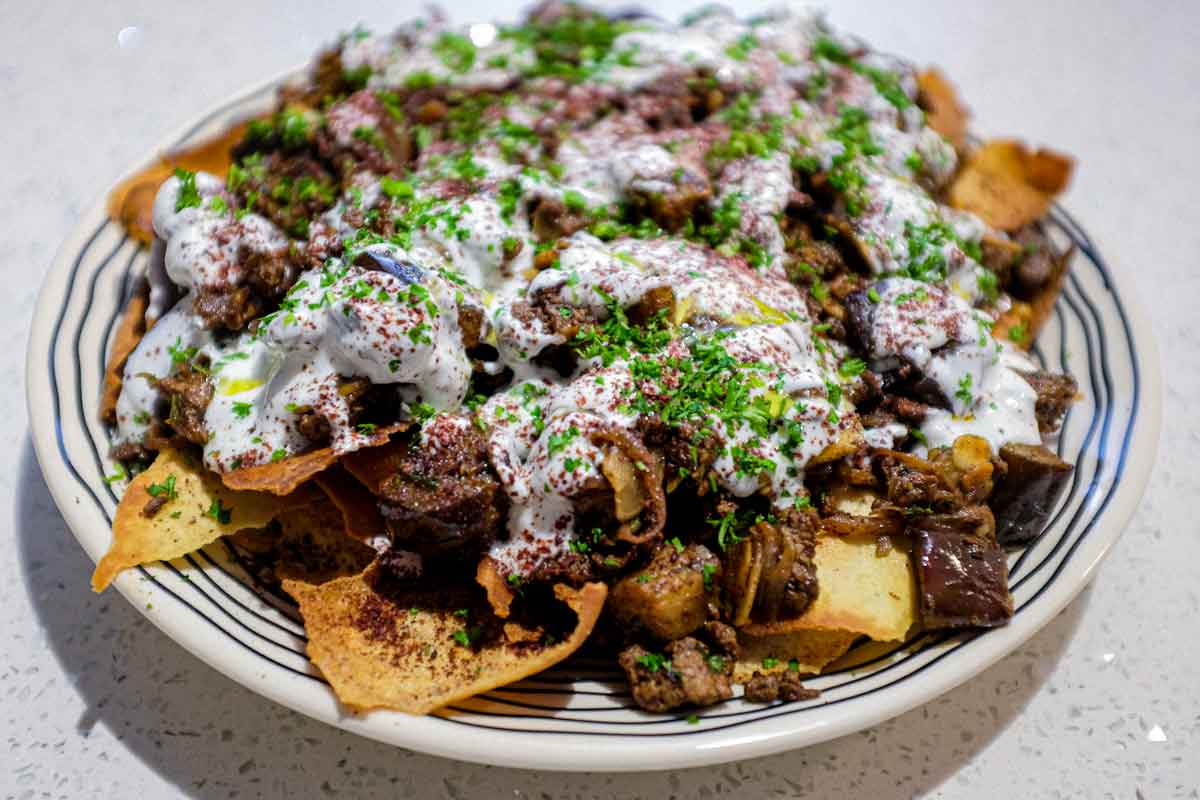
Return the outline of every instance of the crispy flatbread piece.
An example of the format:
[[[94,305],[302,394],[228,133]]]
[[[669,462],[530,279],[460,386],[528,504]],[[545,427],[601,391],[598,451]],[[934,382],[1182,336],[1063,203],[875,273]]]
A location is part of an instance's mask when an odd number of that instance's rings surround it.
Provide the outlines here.
[[[154,463],[131,482],[117,508],[113,523],[113,543],[97,566],[92,579],[92,589],[100,593],[122,569],[144,563],[177,558],[241,529],[263,527],[288,506],[311,502],[311,495],[305,491],[291,498],[229,490],[196,459],[175,450],[161,450]],[[160,505],[148,516],[148,507],[152,502]]]
[[[119,323],[110,349],[105,371],[100,406],[100,418],[110,424],[115,423],[116,407],[122,386],[124,368],[129,355],[136,347],[146,330],[145,314],[149,297],[149,285],[142,279],[128,300]]]
[[[339,578],[357,575],[367,568],[377,555],[375,550],[362,543],[345,528],[344,514],[326,503],[317,502],[304,507],[288,509],[277,517],[280,529],[279,554],[276,570],[280,578],[303,581],[310,584],[317,584]]]
[[[342,467],[335,465],[314,477],[314,481],[341,514],[345,533],[361,542],[366,543],[386,532],[386,526],[378,505],[376,497]]]
[[[290,508],[280,513],[276,519],[277,525],[239,531],[228,538],[237,548],[251,556],[251,562],[247,565],[261,584],[277,587],[283,578],[318,584],[331,580],[360,574],[376,559],[377,551],[347,534],[341,512],[329,502],[321,492],[313,492],[314,499],[308,505]]]
[[[345,455],[341,461],[345,469],[373,494],[378,494],[381,484],[389,477],[397,472],[408,446],[403,440],[393,440],[382,446],[359,450]]]
[[[1056,196],[1067,187],[1074,164],[1071,158],[1047,149],[1030,150],[1015,140],[991,140],[972,152],[949,188],[948,199],[953,207],[975,213],[994,228],[1010,232],[1015,231],[1045,215]]]
[[[589,635],[603,607],[608,588],[602,583],[590,583],[577,590],[559,584],[554,594],[574,612],[577,621],[570,634],[549,644],[545,630],[527,623],[496,620],[477,588],[437,592],[389,589],[377,566],[362,574],[317,585],[287,580],[283,588],[298,601],[309,640],[308,655],[329,681],[340,701],[355,712],[385,708],[423,715],[448,704],[533,675],[561,661],[576,650]]]
[[[279,461],[252,466],[224,473],[222,479],[226,487],[237,490],[267,492],[279,495],[288,495],[305,482],[327,469],[343,457],[333,451],[332,447],[326,447],[286,458]],[[391,433],[408,428],[407,422],[376,430],[365,448],[373,448],[386,444]]]
[[[792,669],[802,674],[816,674],[845,653],[860,635],[848,631],[807,630],[773,635],[740,637],[740,651],[738,660],[734,665],[733,676],[734,682],[743,683],[751,679],[756,671],[766,674]]]
[[[824,536],[818,538],[815,555],[819,589],[818,597],[800,617],[790,620],[748,625],[738,630],[742,650],[734,678],[749,677],[765,658],[777,659],[784,669],[793,658],[799,662],[802,672],[815,672],[842,655],[856,638],[863,636],[882,641],[902,640],[916,622],[916,589],[909,556],[903,549],[895,548],[884,555],[878,555],[875,536]]]
[[[965,147],[969,112],[959,98],[955,88],[938,68],[931,68],[917,75],[919,93],[918,99],[922,107],[926,109],[926,120],[928,125],[943,136],[960,151]]]

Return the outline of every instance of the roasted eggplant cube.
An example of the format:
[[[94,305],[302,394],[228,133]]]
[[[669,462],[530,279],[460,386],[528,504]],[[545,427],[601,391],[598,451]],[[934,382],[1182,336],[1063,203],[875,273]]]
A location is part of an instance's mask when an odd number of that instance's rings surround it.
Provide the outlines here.
[[[691,544],[680,550],[670,543],[660,545],[650,563],[642,570],[626,577],[614,585],[609,597],[609,605],[616,618],[624,624],[642,629],[665,642],[688,635],[706,621],[711,593],[720,581],[719,563],[710,551],[702,545]]]
[[[995,515],[997,540],[1004,546],[1024,545],[1038,537],[1046,520],[1066,485],[1074,467],[1042,445],[1006,444],[1000,449],[1000,456],[1007,468],[1006,474],[996,487],[990,499],[990,505]]]
[[[973,627],[992,627],[1004,624],[1013,614],[1013,606],[1007,583],[1007,564],[1005,551],[995,542],[970,534],[933,530],[917,530],[918,555],[916,571],[920,595],[920,614],[925,629]]]

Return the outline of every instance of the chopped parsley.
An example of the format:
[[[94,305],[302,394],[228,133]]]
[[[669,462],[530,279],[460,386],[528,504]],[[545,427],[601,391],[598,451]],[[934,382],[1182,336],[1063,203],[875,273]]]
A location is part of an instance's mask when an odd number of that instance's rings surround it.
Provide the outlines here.
[[[176,475],[170,474],[163,482],[150,484],[147,488],[147,492],[153,497],[165,497],[168,502],[177,499],[176,482]]]
[[[972,388],[973,382],[973,377],[970,373],[966,373],[960,379],[954,396],[961,401],[966,406],[970,406],[973,400]]]
[[[579,436],[580,432],[576,426],[572,425],[568,430],[560,433],[552,433],[549,438],[548,443],[548,452],[552,455],[563,451],[573,439]]]
[[[224,525],[229,524],[231,517],[232,509],[223,507],[220,498],[215,498],[209,508],[205,513],[205,515],[215,520],[220,524]]]
[[[863,359],[855,357],[851,357],[842,362],[838,370],[839,375],[845,379],[850,379],[861,375],[866,369],[866,364]]]
[[[665,668],[669,672],[673,671],[673,666],[670,660],[661,654],[653,653],[647,653],[637,657],[636,662],[637,663],[652,673],[656,673]]]
[[[202,202],[196,184],[196,173],[177,167],[174,171],[174,175],[179,181],[179,190],[175,207],[177,213],[189,207],[200,207]]]

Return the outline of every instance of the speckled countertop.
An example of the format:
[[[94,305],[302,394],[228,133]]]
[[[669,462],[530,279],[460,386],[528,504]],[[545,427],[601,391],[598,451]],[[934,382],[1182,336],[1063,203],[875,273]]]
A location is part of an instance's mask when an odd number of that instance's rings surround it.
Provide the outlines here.
[[[827,3],[831,20],[887,49],[942,66],[960,85],[982,133],[1007,133],[1055,145],[1078,156],[1082,165],[1067,200],[1118,269],[1137,270],[1167,369],[1164,430],[1156,472],[1136,518],[1089,589],[1025,646],[969,683],[927,705],[868,731],[801,751],[719,767],[637,775],[556,775],[475,766],[392,749],[313,722],[242,689],[174,645],[114,593],[94,597],[86,585],[91,566],[58,515],[40,475],[28,436],[22,389],[26,330],[42,272],[77,215],[120,171],[172,128],[245,85],[303,60],[333,33],[361,21],[380,28],[412,14],[397,2],[289,3],[275,9],[227,0],[182,4],[124,1],[104,3],[5,3],[0,31],[0,304],[0,447],[10,466],[0,471],[0,496],[11,499],[0,566],[0,792],[5,797],[235,797],[336,796],[545,798],[668,797],[1200,797],[1200,426],[1195,415],[1200,341],[1195,323],[1200,251],[1200,52],[1194,44],[1200,13],[1197,2],[1056,3],[937,0],[921,11],[882,0]],[[455,3],[460,19],[493,17],[500,3]]]

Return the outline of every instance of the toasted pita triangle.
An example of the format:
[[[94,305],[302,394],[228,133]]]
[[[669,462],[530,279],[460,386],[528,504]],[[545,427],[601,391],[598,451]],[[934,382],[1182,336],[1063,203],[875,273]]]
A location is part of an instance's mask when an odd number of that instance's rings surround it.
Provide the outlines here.
[[[100,407],[100,418],[111,424],[115,422],[116,408],[123,382],[123,371],[128,357],[136,347],[146,331],[145,313],[148,305],[149,295],[149,285],[142,279],[127,302],[114,336],[105,370]]]
[[[121,570],[138,564],[181,557],[239,529],[263,527],[285,508],[310,502],[312,494],[281,497],[250,492],[237,492],[224,487],[216,476],[206,471],[198,459],[171,449],[160,451],[154,463],[131,482],[117,508],[113,523],[113,543],[97,566],[92,579],[93,590],[100,593]],[[150,517],[146,513],[147,506],[156,496],[169,498]]]
[[[592,582],[577,590],[559,584],[554,594],[574,612],[577,621],[570,634],[553,643],[547,640],[548,631],[536,624],[496,620],[477,586],[436,592],[387,588],[387,579],[375,565],[362,574],[317,585],[292,580],[284,581],[284,589],[298,601],[309,639],[308,655],[329,681],[340,701],[354,711],[385,708],[423,715],[448,704],[533,675],[561,661],[579,648],[593,629],[608,593],[606,585]]]
[[[325,447],[286,458],[277,462],[266,463],[235,470],[222,474],[222,480],[229,489],[268,492],[279,495],[288,495],[302,484],[328,468],[344,456],[336,452],[330,447]],[[409,423],[398,423],[378,430],[370,438],[364,448],[372,448],[387,444],[390,434],[407,428]]]
[[[960,170],[948,192],[949,203],[956,208],[975,213],[991,226],[1004,231],[1014,231],[1039,219],[1046,214],[1055,197],[1066,188],[1075,163],[1067,156],[1045,149],[1031,151],[1019,142],[1008,140],[991,140],[974,152]]]
[[[793,632],[804,630],[843,631],[881,641],[902,640],[916,621],[916,596],[915,581],[908,553],[903,548],[894,548],[882,555],[877,552],[876,539],[870,536],[839,536],[825,535],[818,538],[814,558],[817,570],[819,592],[817,598],[802,615],[794,619],[745,626],[742,631],[751,637]]]

